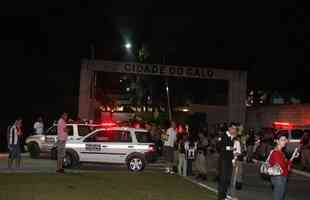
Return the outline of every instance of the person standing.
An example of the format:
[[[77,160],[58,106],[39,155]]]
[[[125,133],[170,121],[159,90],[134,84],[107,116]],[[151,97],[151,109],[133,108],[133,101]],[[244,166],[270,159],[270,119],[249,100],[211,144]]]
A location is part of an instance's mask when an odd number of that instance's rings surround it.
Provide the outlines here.
[[[242,170],[243,172],[242,163],[243,160],[242,155],[242,149],[240,140],[240,136],[238,135],[234,140],[234,145],[233,156],[234,154],[233,163],[233,169],[231,187],[231,192],[233,197],[235,195],[235,191],[236,189],[238,190],[242,189]]]
[[[185,142],[186,136],[184,134],[180,134],[177,140],[178,154],[179,159],[178,160],[178,174],[181,176],[186,176],[187,174],[187,163],[185,157]]]
[[[301,164],[304,171],[309,170],[310,172],[310,133],[305,131],[301,139]]]
[[[289,171],[291,168],[293,160],[299,156],[297,149],[296,148],[290,160],[287,160],[285,155],[282,150],[286,146],[288,142],[287,135],[285,134],[278,134],[276,137],[276,147],[270,152],[270,156],[268,161],[271,168],[272,167],[276,165],[278,165],[279,166],[281,170],[281,174],[277,176],[271,176],[271,180],[273,187],[273,192],[274,200],[285,200],[286,193],[287,187],[287,183]]]
[[[34,132],[36,135],[40,135],[43,134],[44,128],[43,120],[42,117],[38,117],[37,121],[34,123]]]
[[[205,136],[203,132],[200,132],[198,136],[199,136],[198,144],[197,149],[198,155],[197,153],[197,158],[195,162],[196,167],[198,172],[198,174],[196,177],[196,179],[200,179],[205,180],[207,179],[207,165],[206,160],[208,144],[208,140],[206,136]]]
[[[8,139],[8,147],[9,151],[8,164],[8,168],[12,169],[13,161],[16,160],[16,168],[20,168],[21,160],[21,149],[20,144],[21,146],[22,128],[22,119],[20,118],[18,118],[13,125],[9,128]]]
[[[218,200],[225,200],[227,196],[228,189],[230,185],[232,173],[232,169],[233,167],[232,163],[234,156],[233,154],[234,144],[233,140],[237,133],[237,126],[235,123],[231,123],[228,127],[228,130],[223,134],[219,137],[219,141],[218,145],[220,157],[219,155],[219,168],[218,173],[219,173],[218,194]]]
[[[254,150],[255,140],[254,129],[250,129],[248,139],[247,137],[246,143],[247,157],[247,161],[248,163],[252,163],[253,162],[252,158],[253,160],[253,155],[254,151],[252,150]]]
[[[189,133],[188,135],[189,135],[186,141],[185,142],[185,146],[187,166],[187,176],[191,176],[193,175],[192,164],[196,159],[197,153],[197,143],[193,135]]]
[[[57,144],[57,170],[56,172],[60,173],[64,173],[63,162],[65,155],[65,146],[67,139],[68,135],[68,131],[66,127],[66,123],[68,119],[68,115],[67,113],[63,113],[61,117],[58,121],[57,126],[57,133],[58,137]]]
[[[167,162],[166,173],[174,174],[172,167],[174,160],[174,147],[176,140],[176,125],[174,121],[171,121],[170,126],[170,128],[168,128],[164,139],[165,139],[164,144],[164,145],[163,149],[165,158]]]

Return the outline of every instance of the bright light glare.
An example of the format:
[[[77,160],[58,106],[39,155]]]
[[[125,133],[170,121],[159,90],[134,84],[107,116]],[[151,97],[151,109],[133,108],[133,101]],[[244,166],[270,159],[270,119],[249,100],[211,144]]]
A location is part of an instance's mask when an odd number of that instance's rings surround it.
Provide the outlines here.
[[[126,49],[130,49],[131,48],[131,44],[130,43],[126,43],[125,46]]]

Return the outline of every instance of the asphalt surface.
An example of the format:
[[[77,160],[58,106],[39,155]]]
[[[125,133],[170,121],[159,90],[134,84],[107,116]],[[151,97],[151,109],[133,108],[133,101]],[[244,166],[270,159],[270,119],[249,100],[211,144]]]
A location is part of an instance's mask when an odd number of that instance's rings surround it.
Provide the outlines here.
[[[242,190],[236,192],[236,197],[242,200],[272,200],[272,191],[270,182],[262,179],[259,174],[259,165],[255,164],[245,164],[243,166],[244,170],[243,177],[243,186]],[[6,158],[0,155],[0,173],[55,173],[56,167],[56,161],[48,159],[48,156],[44,157],[44,156],[39,159],[32,159],[27,155],[23,155],[23,166],[21,170],[13,169],[8,169],[7,166]],[[287,200],[309,200],[310,184],[310,178],[295,173],[291,173],[289,179],[287,195]],[[84,171],[96,173],[119,170],[127,170],[125,165],[90,164],[89,164],[83,164],[77,169],[66,170],[70,173],[83,173]],[[209,156],[208,163],[208,177],[207,181],[198,181],[199,183],[215,190],[217,189],[217,183],[213,180],[215,176],[215,164],[216,156]],[[148,165],[145,169],[147,171],[164,171],[165,163],[160,161],[160,162]],[[195,180],[193,176],[188,178]]]
[[[243,185],[242,190],[236,192],[236,197],[242,200],[273,200],[272,193],[272,187],[270,181],[266,180],[263,180],[259,173],[259,164],[251,164],[243,163]],[[290,173],[288,185],[287,196],[287,200],[309,200],[310,178],[294,173]],[[210,158],[208,167],[209,169],[208,175],[208,180],[202,183],[213,188],[217,189],[217,182],[213,181],[215,174],[215,167],[214,165],[216,157]]]

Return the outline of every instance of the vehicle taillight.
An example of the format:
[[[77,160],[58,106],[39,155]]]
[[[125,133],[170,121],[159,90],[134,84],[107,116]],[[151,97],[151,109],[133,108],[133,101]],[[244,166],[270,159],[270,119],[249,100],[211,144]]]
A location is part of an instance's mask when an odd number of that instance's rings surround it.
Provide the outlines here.
[[[155,145],[154,144],[150,144],[148,148],[149,150],[149,152],[155,152],[156,150]]]
[[[136,123],[132,125],[134,126],[132,127],[136,128],[140,128],[141,127],[139,123]]]

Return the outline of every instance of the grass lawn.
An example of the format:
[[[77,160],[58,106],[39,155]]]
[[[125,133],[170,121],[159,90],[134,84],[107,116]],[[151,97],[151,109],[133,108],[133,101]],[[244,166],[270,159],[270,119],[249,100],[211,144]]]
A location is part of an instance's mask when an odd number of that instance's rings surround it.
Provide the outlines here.
[[[0,174],[0,200],[72,200],[158,200],[211,200],[216,199],[216,195],[185,180],[178,176],[170,176],[157,172],[152,172],[132,173],[124,171],[110,172],[99,173],[69,173],[64,175],[43,173],[16,173]]]

